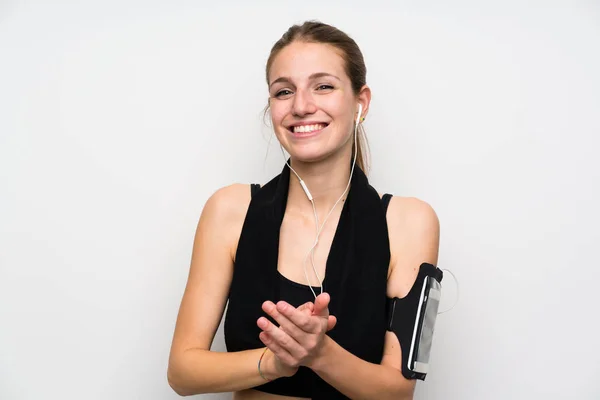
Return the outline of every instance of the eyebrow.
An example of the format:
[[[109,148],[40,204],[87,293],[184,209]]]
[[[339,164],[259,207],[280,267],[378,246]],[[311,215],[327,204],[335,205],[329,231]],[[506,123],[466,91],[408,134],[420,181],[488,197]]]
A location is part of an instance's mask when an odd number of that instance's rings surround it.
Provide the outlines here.
[[[309,80],[312,80],[317,78],[326,77],[332,77],[340,81],[342,80],[338,77],[332,74],[324,72],[317,72],[319,73],[314,73],[309,76]],[[278,83],[282,82],[291,83],[291,79],[288,77],[280,77],[271,82],[269,86],[270,87],[275,84]]]

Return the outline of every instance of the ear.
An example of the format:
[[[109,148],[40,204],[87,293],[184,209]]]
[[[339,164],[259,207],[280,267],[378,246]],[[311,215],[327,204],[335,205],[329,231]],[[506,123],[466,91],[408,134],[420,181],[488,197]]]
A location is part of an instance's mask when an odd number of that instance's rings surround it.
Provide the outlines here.
[[[366,118],[366,117],[368,113],[371,100],[371,89],[366,85],[364,85],[361,89],[357,97],[358,101],[362,106],[362,118]]]
[[[263,110],[263,123],[265,123],[268,127],[273,128],[271,112],[269,111],[271,110],[270,105],[270,98],[267,102],[267,104]]]

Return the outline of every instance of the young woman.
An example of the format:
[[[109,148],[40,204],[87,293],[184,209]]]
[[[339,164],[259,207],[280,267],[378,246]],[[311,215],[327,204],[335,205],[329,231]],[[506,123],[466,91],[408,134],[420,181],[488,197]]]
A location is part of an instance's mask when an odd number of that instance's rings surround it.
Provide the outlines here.
[[[421,263],[437,264],[439,241],[439,222],[433,209],[422,200],[380,194],[368,183],[364,132],[361,125],[368,112],[372,93],[366,83],[366,69],[360,49],[350,37],[332,26],[312,21],[292,26],[273,47],[266,68],[270,114],[277,139],[290,156],[279,175],[263,186],[236,184],[219,189],[208,199],[198,223],[189,275],[175,329],[168,370],[168,381],[179,395],[234,391],[234,399],[412,399],[416,380],[405,378],[401,371],[402,352],[398,336],[387,329],[386,299],[405,296],[414,284]],[[227,352],[210,351],[214,336],[226,308],[224,329]]]

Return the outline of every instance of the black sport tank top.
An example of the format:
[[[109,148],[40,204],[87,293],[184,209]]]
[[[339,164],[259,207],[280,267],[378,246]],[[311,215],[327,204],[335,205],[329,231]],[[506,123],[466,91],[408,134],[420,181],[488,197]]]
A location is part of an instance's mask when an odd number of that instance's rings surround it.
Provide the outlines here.
[[[322,289],[330,294],[330,313],[336,316],[338,321],[335,328],[328,332],[329,336],[344,348],[358,357],[373,363],[380,363],[383,353],[383,347],[386,328],[386,294],[388,269],[390,258],[389,241],[385,214],[391,195],[386,194],[381,199],[360,168],[355,167],[350,189],[339,220],[326,264],[326,271]],[[286,165],[282,172],[261,188],[257,185],[252,185],[252,197],[239,240],[224,326],[225,340],[228,351],[237,351],[265,347],[258,337],[260,330],[256,324],[258,317],[263,316],[278,324],[262,311],[261,306],[265,300],[277,301],[284,300],[296,307],[309,301],[314,301],[314,296],[308,286],[292,281],[281,275],[277,269],[279,242],[279,232],[286,206],[290,175],[289,169]],[[275,380],[254,388],[261,391],[288,396],[305,397],[315,399],[348,399],[307,367],[301,367],[294,376]],[[312,287],[318,293],[321,289]]]

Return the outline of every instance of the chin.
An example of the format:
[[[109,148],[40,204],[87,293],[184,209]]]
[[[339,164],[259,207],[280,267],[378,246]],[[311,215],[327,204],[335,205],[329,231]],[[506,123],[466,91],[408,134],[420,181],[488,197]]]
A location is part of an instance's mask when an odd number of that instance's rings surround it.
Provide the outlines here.
[[[292,147],[290,150],[291,159],[298,162],[307,163],[314,163],[322,161],[327,159],[332,156],[335,152],[335,150],[328,151],[323,149],[322,147],[317,149],[297,148]]]
[[[328,157],[327,156],[327,155],[322,154],[318,154],[303,152],[292,152],[290,156],[293,161],[304,163],[311,163],[318,162]]]

